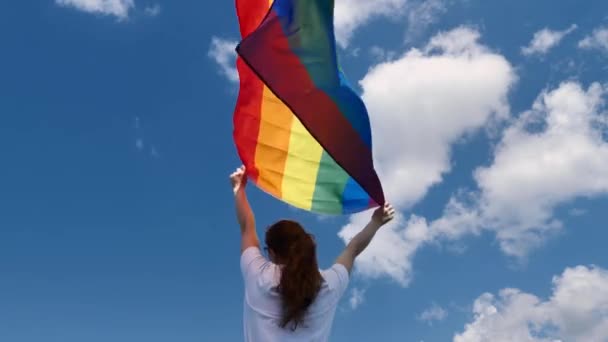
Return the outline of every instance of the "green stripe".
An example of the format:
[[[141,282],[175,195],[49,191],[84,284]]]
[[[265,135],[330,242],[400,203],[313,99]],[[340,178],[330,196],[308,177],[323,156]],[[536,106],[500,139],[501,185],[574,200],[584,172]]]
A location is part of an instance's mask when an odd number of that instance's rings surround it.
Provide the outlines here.
[[[330,214],[341,214],[343,210],[342,203],[342,195],[347,182],[350,177],[331,157],[324,149],[320,162],[316,182],[312,205],[312,211],[320,212]]]
[[[290,1],[293,6],[293,17],[290,17],[289,27],[282,27],[288,32],[296,32],[287,36],[292,53],[298,57],[305,68],[316,87],[324,90],[331,89],[340,84],[337,61],[337,53],[335,47],[335,39],[333,33],[333,23],[334,1],[321,0]]]

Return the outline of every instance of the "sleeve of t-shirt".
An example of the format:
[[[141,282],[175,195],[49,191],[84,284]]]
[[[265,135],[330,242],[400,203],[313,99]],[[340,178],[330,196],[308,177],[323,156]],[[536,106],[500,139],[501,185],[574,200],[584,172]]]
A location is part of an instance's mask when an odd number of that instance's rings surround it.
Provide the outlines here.
[[[337,295],[338,298],[342,296],[346,290],[348,286],[349,282],[349,275],[348,271],[342,264],[336,263],[330,268],[326,271],[324,275],[326,280]]]
[[[259,247],[251,246],[242,252],[240,262],[241,271],[244,278],[246,279],[252,276],[261,271],[262,267],[266,262],[265,257],[261,253]]]

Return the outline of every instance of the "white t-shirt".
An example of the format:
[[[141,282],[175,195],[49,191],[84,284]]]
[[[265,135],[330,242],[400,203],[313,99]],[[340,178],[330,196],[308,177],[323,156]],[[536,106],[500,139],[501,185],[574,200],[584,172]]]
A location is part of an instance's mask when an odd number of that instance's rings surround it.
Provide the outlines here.
[[[267,260],[261,253],[258,247],[249,247],[241,254],[241,269],[244,279],[245,290],[244,311],[244,341],[249,342],[301,341],[312,342],[323,342],[328,341],[336,309],[339,301],[346,289],[349,281],[349,273],[342,264],[334,264],[329,270],[320,271],[324,280],[320,291],[315,300],[308,308],[303,325],[299,325],[295,331],[289,328],[281,328],[279,324],[281,317],[281,298],[276,289],[280,279],[280,270],[279,266]]]

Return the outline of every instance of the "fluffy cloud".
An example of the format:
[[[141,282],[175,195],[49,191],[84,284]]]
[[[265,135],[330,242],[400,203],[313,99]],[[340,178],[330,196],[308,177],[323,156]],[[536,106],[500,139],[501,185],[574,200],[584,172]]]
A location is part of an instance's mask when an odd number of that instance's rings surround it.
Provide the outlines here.
[[[375,1],[363,0],[337,0],[335,4],[335,24],[336,38],[339,44],[343,46],[347,45],[355,30],[360,26],[364,24],[372,18],[378,16],[398,15],[404,13],[405,5],[408,0],[379,0]]]
[[[417,318],[421,321],[426,322],[431,325],[433,321],[440,321],[444,320],[447,316],[448,314],[447,310],[441,307],[436,304],[433,304],[433,305],[422,312]]]
[[[497,296],[486,292],[473,303],[474,320],[466,325],[464,331],[454,336],[454,342],[509,341],[549,342],[566,341],[608,341],[608,271],[599,268],[579,266],[574,268],[568,268],[559,276],[553,278],[553,292],[550,298],[544,301],[535,295],[511,288],[501,290]]]
[[[369,109],[374,137],[376,164],[389,199],[398,208],[405,209],[424,197],[429,188],[442,180],[442,175],[450,170],[450,146],[468,133],[476,131],[494,119],[504,119],[508,117],[509,110],[506,97],[516,78],[512,67],[505,58],[479,43],[479,33],[472,29],[461,27],[448,32],[437,34],[422,50],[412,49],[396,59],[383,62],[373,67],[360,83],[363,89],[363,97]],[[358,259],[357,270],[367,277],[378,277],[388,275],[405,286],[410,281],[411,258],[420,245],[433,237],[425,220],[414,216],[408,220],[398,218],[388,226],[379,231],[378,235]],[[338,235],[348,242],[366,223],[368,213],[352,216],[350,222]]]
[[[580,197],[591,197],[608,193],[608,143],[603,139],[607,127],[604,99],[608,89],[596,83],[584,90],[580,84],[567,81],[554,90],[543,92],[528,112],[523,113],[513,125],[505,131],[502,140],[497,147],[492,166],[477,169],[475,175],[481,194],[476,210],[481,219],[479,225],[495,231],[503,251],[510,255],[523,256],[532,248],[541,243],[546,234],[561,227],[561,223],[553,218],[553,210],[558,205]]]
[[[129,12],[134,6],[134,0],[56,0],[56,3],[61,6],[72,7],[85,12],[114,16],[120,19],[127,19]]]
[[[522,48],[522,53],[525,55],[540,55],[545,54],[552,48],[559,44],[562,39],[567,35],[574,31],[577,27],[577,25],[571,25],[568,29],[560,31],[558,30],[551,30],[547,28],[541,30],[535,33],[532,40],[528,46]]]
[[[236,41],[227,40],[216,37],[213,37],[211,43],[208,56],[218,64],[221,74],[227,78],[230,82],[238,82],[239,79],[235,64],[236,58],[236,54],[235,49],[237,45]]]
[[[450,170],[450,146],[466,134],[474,131],[496,118],[503,119],[508,117],[509,110],[506,96],[516,78],[512,67],[504,57],[491,51],[478,42],[479,33],[469,28],[458,28],[451,31],[435,35],[423,50],[412,49],[398,58],[381,63],[373,67],[360,83],[363,89],[363,98],[370,112],[375,148],[374,152],[380,174],[392,203],[401,208],[408,207],[422,198],[431,186],[440,182],[443,174]]]
[[[585,49],[595,49],[602,50],[608,53],[608,27],[603,27],[594,30],[592,34],[586,37],[579,42],[579,47]]]
[[[605,110],[606,87],[594,82],[586,89],[576,82],[564,82],[555,89],[543,91],[530,109],[511,122],[494,149],[493,159],[489,166],[480,167],[473,173],[478,188],[473,191],[460,191],[451,198],[440,218],[430,222],[414,215],[408,220],[400,216],[392,225],[381,230],[357,263],[357,270],[366,277],[376,278],[388,276],[405,286],[411,278],[412,260],[417,250],[428,243],[440,240],[454,240],[468,234],[478,234],[486,229],[494,233],[503,252],[508,255],[523,258],[552,234],[562,228],[562,223],[554,217],[555,207],[578,198],[591,198],[608,194],[608,115]],[[424,85],[444,78],[459,80],[447,71],[425,74],[438,75],[416,85],[408,86],[407,74],[415,78],[416,72],[399,73],[398,67],[383,75],[400,79],[401,87],[388,81],[378,83],[374,92],[363,82],[368,103],[375,109],[372,122],[375,132],[383,132],[375,135],[379,170],[385,183],[389,198],[403,209],[422,198],[427,188],[441,179],[441,174],[449,169],[449,147],[459,136],[484,124],[493,116],[504,116],[504,94],[511,81],[503,83],[503,90],[491,92],[492,83],[482,87],[475,82],[475,68],[467,69],[472,80],[453,87],[438,84],[438,96],[425,98]],[[464,39],[451,40],[447,34],[435,37],[429,46],[440,44],[444,55],[459,51],[472,58],[486,50],[476,44],[466,44]],[[356,214],[339,235],[347,242],[364,224],[366,216]],[[406,58],[445,59],[446,55],[424,56],[418,52],[409,52]],[[381,68],[399,65],[399,59],[371,70],[371,76]],[[460,96],[443,98],[455,87]],[[400,93],[403,89],[420,92],[418,96]],[[469,96],[464,91],[470,87],[474,89],[471,93],[483,95]],[[496,96],[489,106],[486,101],[492,93]],[[477,108],[468,101],[480,101]],[[501,75],[496,71],[479,74]],[[483,61],[499,58],[484,56]],[[390,105],[391,101],[404,103]]]
[[[591,198],[608,193],[608,143],[604,138],[608,130],[607,114],[604,110],[604,102],[608,89],[595,82],[585,90],[578,83],[567,82],[552,91],[544,91],[535,102],[531,110],[524,113],[506,130],[496,149],[492,165],[477,169],[474,174],[480,191],[453,197],[447,207],[443,217],[430,223],[428,228],[431,239],[443,237],[453,239],[486,229],[494,232],[502,250],[508,255],[523,258],[532,249],[540,245],[546,237],[562,227],[562,223],[554,218],[554,209],[559,205],[581,197]]]
[[[425,29],[436,21],[441,14],[447,11],[447,0],[426,0],[416,3],[411,3],[407,11],[408,25],[406,36],[406,42],[411,42],[416,37]]]
[[[604,102],[608,89],[596,83],[584,90],[580,84],[566,81],[556,89],[542,92],[529,111],[525,112],[506,129],[494,152],[493,162],[490,166],[478,168],[474,174],[478,187],[478,191],[462,192],[453,196],[446,207],[442,217],[429,223],[427,229],[427,241],[442,239],[457,239],[466,234],[478,234],[485,229],[494,232],[504,254],[521,258],[525,257],[531,249],[538,247],[549,235],[562,228],[562,223],[554,217],[554,211],[557,206],[582,197],[591,198],[608,193],[608,143],[604,138],[608,132],[607,114],[604,110]]]
[[[441,13],[445,11],[446,5],[446,0],[377,0],[373,1],[365,0],[337,0],[335,6],[335,22],[336,38],[339,45],[346,48],[356,29],[373,19],[381,16],[394,18],[406,16],[408,20],[408,32],[415,33],[435,21],[436,17]]]

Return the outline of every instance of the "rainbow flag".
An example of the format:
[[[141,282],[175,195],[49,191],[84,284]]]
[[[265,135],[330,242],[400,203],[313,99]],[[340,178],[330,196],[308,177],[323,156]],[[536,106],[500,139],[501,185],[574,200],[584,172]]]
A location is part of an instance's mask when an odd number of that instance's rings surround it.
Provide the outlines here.
[[[249,178],[261,189],[281,200],[301,209],[328,214],[345,214],[357,212],[384,204],[384,194],[373,164],[371,129],[365,105],[349,85],[338,66],[333,28],[333,0],[235,0],[243,40],[238,46],[237,68],[240,76],[240,89],[234,115],[234,139],[240,157],[247,169]]]

